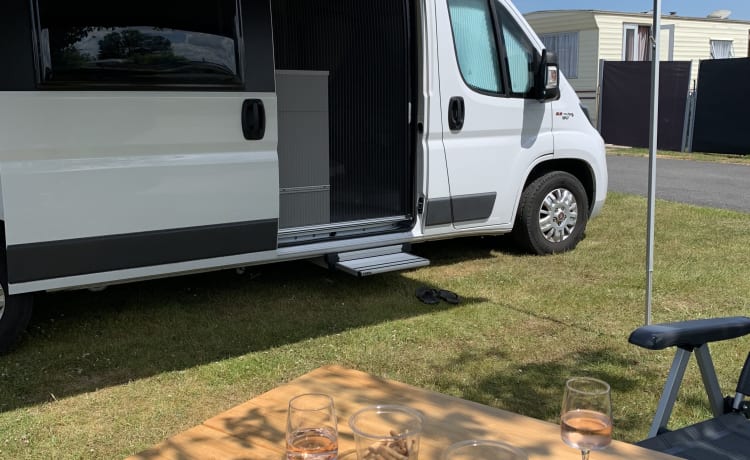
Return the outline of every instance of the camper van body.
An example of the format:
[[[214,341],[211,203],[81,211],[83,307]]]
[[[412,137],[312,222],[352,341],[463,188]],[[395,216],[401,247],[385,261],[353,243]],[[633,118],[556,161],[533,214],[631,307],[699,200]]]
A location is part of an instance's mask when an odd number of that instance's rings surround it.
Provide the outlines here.
[[[216,0],[190,3],[133,1],[121,8],[94,1],[11,0],[3,3],[0,23],[0,179],[0,218],[2,222],[2,280],[6,304],[0,311],[0,340],[6,348],[28,319],[33,292],[87,287],[264,263],[322,257],[330,264],[376,256],[384,269],[413,265],[399,256],[408,244],[462,236],[516,233],[520,242],[536,253],[570,250],[578,242],[588,219],[598,213],[606,198],[607,176],[603,141],[586,117],[573,90],[561,74],[558,82],[553,60],[515,7],[507,0],[392,0],[380,2],[265,0]],[[335,21],[353,28],[340,37],[328,32]],[[375,273],[377,269],[352,269],[357,274]]]

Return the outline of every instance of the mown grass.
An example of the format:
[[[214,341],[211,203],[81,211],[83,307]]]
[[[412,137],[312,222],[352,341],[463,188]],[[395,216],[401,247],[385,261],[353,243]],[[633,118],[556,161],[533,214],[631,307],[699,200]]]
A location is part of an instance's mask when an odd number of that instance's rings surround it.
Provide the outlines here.
[[[719,163],[740,164],[750,164],[750,155],[730,154],[705,153],[697,152],[681,152],[658,150],[657,157],[676,159],[685,159],[689,160],[713,162]],[[607,153],[613,155],[629,156],[648,157],[649,153],[649,149],[643,148],[636,148],[616,146],[607,146]]]
[[[0,358],[0,458],[116,458],[135,453],[220,412],[321,365],[336,363],[546,420],[556,421],[564,380],[571,375],[595,375],[612,383],[617,439],[634,441],[645,437],[673,352],[649,352],[627,344],[629,333],[644,322],[645,236],[645,199],[611,193],[602,215],[590,223],[586,238],[574,252],[547,257],[517,254],[506,238],[470,238],[416,245],[414,251],[431,259],[432,265],[420,270],[358,279],[300,262],[254,267],[241,277],[229,271],[118,286],[96,293],[84,291],[41,295],[30,330],[18,350]],[[750,215],[658,201],[657,210],[654,288],[654,322],[749,313]],[[692,363],[673,418],[676,426],[709,416],[696,366]],[[750,342],[747,337],[711,348],[723,390],[731,393]],[[413,295],[421,284],[450,289],[464,297],[461,305],[423,305]]]

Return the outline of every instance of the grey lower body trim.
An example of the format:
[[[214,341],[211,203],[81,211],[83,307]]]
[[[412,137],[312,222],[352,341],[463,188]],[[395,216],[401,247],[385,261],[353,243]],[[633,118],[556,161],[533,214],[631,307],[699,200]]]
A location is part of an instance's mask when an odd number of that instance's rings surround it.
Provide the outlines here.
[[[494,206],[497,194],[494,192],[488,193],[456,196],[451,198],[440,198],[427,201],[425,225],[428,226],[481,220],[485,220],[490,217]]]
[[[9,283],[18,283],[118,270],[228,256],[277,249],[278,223],[275,219],[125,234],[7,246],[7,266]]]
[[[425,226],[429,226],[449,224],[453,221],[450,198],[438,198],[434,199],[428,200],[426,208]]]
[[[489,218],[492,212],[496,198],[496,192],[490,193],[467,195],[452,197],[453,218],[454,222],[463,222],[481,220],[485,220]]]

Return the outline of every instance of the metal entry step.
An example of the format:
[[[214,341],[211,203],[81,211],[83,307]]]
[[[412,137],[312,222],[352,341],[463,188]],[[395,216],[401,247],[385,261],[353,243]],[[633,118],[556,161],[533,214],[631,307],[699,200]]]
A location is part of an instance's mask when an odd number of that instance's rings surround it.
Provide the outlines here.
[[[420,267],[429,265],[429,260],[415,255],[404,252],[404,246],[398,245],[338,254],[338,261],[333,265],[338,269],[350,274],[361,277],[382,273],[402,270]]]

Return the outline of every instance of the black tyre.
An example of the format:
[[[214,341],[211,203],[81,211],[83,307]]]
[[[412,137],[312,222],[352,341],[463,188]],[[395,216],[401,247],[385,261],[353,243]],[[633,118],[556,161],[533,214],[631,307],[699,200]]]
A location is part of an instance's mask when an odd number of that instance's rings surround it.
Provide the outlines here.
[[[33,294],[27,294],[5,295],[2,288],[0,288],[0,321],[0,354],[5,353],[13,348],[16,344],[21,335],[25,330],[31,318],[33,303]]]
[[[562,252],[574,249],[583,237],[588,218],[588,199],[584,187],[576,177],[566,172],[556,171],[546,174],[536,179],[525,188],[521,198],[513,232],[514,238],[521,248],[532,253],[542,255]]]

